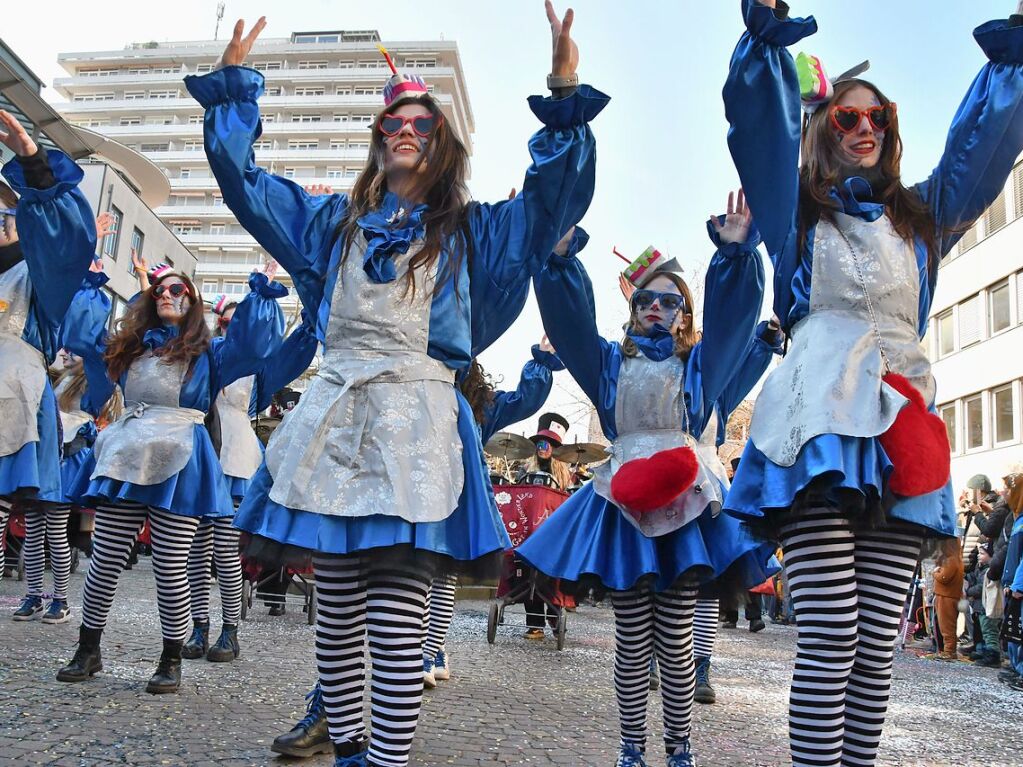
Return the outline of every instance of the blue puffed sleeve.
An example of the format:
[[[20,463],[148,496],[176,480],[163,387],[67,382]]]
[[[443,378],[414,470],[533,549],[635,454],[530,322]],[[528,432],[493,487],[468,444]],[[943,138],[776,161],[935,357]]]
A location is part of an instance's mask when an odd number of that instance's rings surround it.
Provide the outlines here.
[[[250,293],[236,308],[224,341],[213,347],[213,358],[215,366],[213,389],[218,390],[245,376],[254,375],[278,352],[283,341],[284,319],[278,300],[288,294],[287,288],[277,282],[268,282],[266,275],[261,273],[252,273],[249,278]]]
[[[470,235],[472,240],[471,290],[473,354],[477,354],[503,334],[522,310],[528,294],[529,278],[540,270],[551,251],[564,234],[581,220],[589,206],[594,189],[596,144],[589,124],[608,103],[609,97],[590,86],[582,85],[571,96],[561,99],[530,97],[530,109],[545,124],[529,141],[532,162],[526,173],[521,190],[515,198],[493,204],[474,203],[469,210]]]
[[[89,272],[72,299],[61,326],[60,346],[82,358],[87,384],[86,394],[82,400],[82,409],[96,416],[114,392],[116,384],[109,378],[104,356],[106,350],[107,326],[111,309],[111,300],[101,288],[109,279],[106,274]]]
[[[973,35],[989,60],[972,83],[951,124],[942,158],[929,178],[915,187],[934,213],[943,255],[948,252],[971,224],[993,201],[1002,190],[1016,160],[1023,149],[1023,26],[1012,26],[1009,21],[991,21],[977,28]]]
[[[721,445],[725,441],[727,420],[733,411],[739,406],[766,371],[773,356],[782,354],[783,333],[777,332],[772,339],[769,335],[768,324],[765,320],[758,325],[753,337],[748,344],[742,360],[733,378],[729,381],[716,404],[718,419],[716,444]]]
[[[741,243],[722,243],[712,224],[707,222],[708,233],[717,248],[708,268],[705,280],[702,339],[693,350],[687,364],[687,387],[698,379],[694,373],[698,372],[703,405],[694,397],[690,404],[694,413],[703,411],[708,404],[716,403],[734,377],[738,375],[761,311],[765,281],[764,268],[757,246],[760,241],[756,226],[751,225],[746,241]],[[725,222],[722,215],[718,221]]]
[[[513,391],[497,391],[492,403],[487,407],[481,422],[481,440],[484,444],[496,433],[510,425],[529,418],[541,409],[549,396],[553,385],[553,371],[566,369],[556,354],[543,351],[535,344],[532,348],[533,360],[527,362],[523,368],[518,387]]]
[[[185,77],[185,86],[205,110],[204,141],[207,157],[227,205],[241,224],[289,273],[306,308],[319,306],[336,226],[347,208],[348,197],[341,194],[311,196],[299,185],[289,180],[270,174],[255,164],[252,145],[262,132],[257,100],[264,88],[264,77],[253,69],[229,66],[205,75]]]
[[[614,421],[614,407],[617,377],[622,359],[618,345],[601,337],[597,328],[591,281],[582,263],[575,254],[585,243],[589,236],[578,226],[568,253],[564,256],[551,254],[545,267],[534,279],[534,288],[545,331],[565,366],[596,408],[605,432],[612,439],[615,432]]]
[[[304,372],[310,365],[318,349],[318,342],[315,332],[315,320],[310,320],[307,314],[303,313],[303,322],[284,340],[279,352],[270,359],[257,376],[255,410],[260,412],[270,406],[274,394],[287,386]]]
[[[774,265],[775,314],[785,322],[788,318],[791,300],[790,287],[794,273],[799,265],[796,245],[801,121],[800,89],[794,60],[785,48],[816,32],[817,26],[814,18],[787,18],[787,6],[779,2],[779,10],[772,9],[753,0],[742,0],[746,29],[733,53],[723,93],[726,116],[729,123],[728,145],[747,199]]]
[[[61,322],[92,261],[96,247],[96,224],[92,210],[78,186],[84,176],[83,172],[67,155],[57,150],[49,150],[45,156],[57,183],[45,189],[36,189],[27,185],[23,169],[16,157],[4,165],[3,174],[12,188],[20,195],[16,216],[22,251],[30,274],[34,295],[46,319],[55,326]]]

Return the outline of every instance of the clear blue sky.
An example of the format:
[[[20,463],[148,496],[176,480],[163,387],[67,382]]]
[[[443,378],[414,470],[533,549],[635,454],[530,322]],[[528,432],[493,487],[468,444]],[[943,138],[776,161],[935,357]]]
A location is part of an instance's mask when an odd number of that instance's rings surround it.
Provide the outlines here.
[[[612,96],[612,102],[593,125],[599,144],[596,196],[584,224],[593,238],[584,256],[593,279],[601,329],[616,337],[625,311],[616,283],[617,261],[609,252],[612,245],[631,255],[654,243],[691,267],[706,263],[710,253],[704,222],[710,212],[720,211],[736,179],[725,145],[725,124],[720,94],[730,53],[742,30],[739,0],[580,0],[575,3],[580,78]],[[541,0],[453,0],[370,2],[306,0],[228,1],[222,38],[235,19],[268,16],[267,36],[285,36],[300,29],[377,28],[384,39],[433,39],[442,36],[459,44],[476,121],[471,189],[478,200],[502,200],[512,186],[518,187],[528,160],[525,141],[538,125],[525,104],[526,96],[543,91],[550,62],[550,37]],[[897,102],[906,149],[903,168],[907,182],[923,178],[938,159],[952,114],[984,59],[970,32],[979,23],[1014,12],[1016,1],[925,2],[921,0],[824,0],[793,4],[794,15],[815,14],[821,30],[799,49],[820,55],[834,74],[866,58],[873,64],[867,76]],[[94,0],[86,5],[60,0],[46,4],[44,25],[37,13],[5,13],[2,37],[47,82],[64,73],[55,64],[59,51],[118,49],[132,41],[212,38],[216,0],[178,0],[160,15],[157,5],[124,0]],[[485,365],[513,387],[529,347],[543,331],[532,299],[512,331],[482,358]],[[561,373],[552,406],[566,403],[567,373]]]

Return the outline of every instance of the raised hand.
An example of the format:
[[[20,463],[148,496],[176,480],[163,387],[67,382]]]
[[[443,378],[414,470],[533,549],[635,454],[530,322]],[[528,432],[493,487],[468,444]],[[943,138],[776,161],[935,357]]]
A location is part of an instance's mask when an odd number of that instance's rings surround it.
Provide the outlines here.
[[[277,274],[279,267],[278,261],[271,259],[265,263],[262,271],[266,277],[268,282],[273,282]]]
[[[572,226],[554,247],[554,254],[561,256],[566,256],[573,236],[575,231],[575,226]]]
[[[89,266],[89,271],[96,273],[102,273],[104,270],[104,265],[102,256],[94,256]]]
[[[148,275],[149,271],[148,261],[132,247],[130,252],[132,264],[138,275]]]
[[[636,286],[626,277],[624,273],[619,273],[618,279],[621,292],[627,303],[631,304],[631,299],[633,294],[636,290]]]
[[[313,184],[304,186],[305,191],[311,196],[321,196],[333,194],[333,189],[330,185],[322,184]]]
[[[743,190],[739,189],[736,199],[735,193],[730,192],[728,197],[727,210],[724,224],[720,223],[717,215],[711,215],[710,220],[721,241],[725,243],[745,242],[748,236],[752,220],[750,211],[746,204]]]
[[[103,238],[116,232],[115,220],[112,214],[108,212],[103,212],[95,219],[97,241],[102,240]]]
[[[574,12],[570,7],[566,12],[563,19],[559,19],[550,0],[545,0],[546,14],[551,26],[552,40],[552,61],[551,74],[556,76],[563,77],[575,74],[578,66],[579,54],[577,46],[570,34],[574,18]]]
[[[549,340],[546,334],[544,334],[540,342],[539,347],[540,350],[549,353],[554,354],[556,353],[555,349]]]
[[[266,25],[266,16],[261,16],[248,34],[243,39],[242,34],[246,23],[240,18],[235,25],[232,38],[221,57],[220,63],[224,66],[241,65],[247,58],[256,39]]]
[[[0,109],[0,142],[17,155],[21,157],[28,157],[37,153],[38,147],[19,122],[8,112]]]

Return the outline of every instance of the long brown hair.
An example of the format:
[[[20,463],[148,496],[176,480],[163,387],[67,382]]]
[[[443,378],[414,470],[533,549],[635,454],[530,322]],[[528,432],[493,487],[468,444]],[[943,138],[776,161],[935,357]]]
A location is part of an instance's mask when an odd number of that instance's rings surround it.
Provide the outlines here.
[[[12,242],[17,240],[17,235],[15,219],[3,214],[0,218],[0,241]],[[10,209],[16,209],[18,202],[18,195],[5,183],[0,180],[0,206]]]
[[[496,392],[491,378],[474,357],[466,374],[459,385],[460,390],[470,406],[477,423],[481,424],[486,410],[494,400]]]
[[[79,407],[81,397],[85,392],[87,381],[84,370],[84,362],[78,357],[74,362],[62,369],[53,382],[54,390],[66,379],[71,379],[58,398],[58,409],[67,413]],[[115,387],[114,391],[98,415],[96,420],[101,423],[109,423],[118,419],[122,413],[123,405],[119,388]]]
[[[693,314],[693,297],[690,289],[684,279],[679,275],[673,272],[662,271],[655,276],[664,276],[671,280],[684,298],[684,305],[688,310],[689,324],[685,327],[679,326],[673,331],[674,339],[674,354],[683,361],[687,359],[692,349],[699,341],[701,337],[701,333],[695,329]],[[634,308],[630,308],[630,318],[625,327],[626,334],[621,343],[623,354],[627,357],[635,357],[639,355],[639,349],[627,333],[641,334],[643,332]]]
[[[917,192],[904,186],[901,179],[901,163],[903,148],[897,113],[893,116],[884,136],[879,162],[868,176],[877,202],[884,204],[886,213],[895,231],[910,245],[917,237],[923,242],[928,253],[928,269],[937,264],[941,257],[935,220],[930,210]],[[826,105],[809,117],[804,126],[801,150],[799,215],[799,248],[802,252],[807,233],[821,217],[834,224],[834,212],[838,209],[829,192],[844,181],[845,170],[838,161],[839,141],[830,120],[830,108]],[[837,103],[841,97],[856,87],[864,87],[872,91],[883,107],[893,103],[874,85],[864,80],[852,79],[836,83],[832,104]]]
[[[190,376],[192,364],[197,357],[206,352],[210,341],[210,332],[205,322],[203,305],[191,280],[177,273],[162,275],[129,306],[124,316],[118,320],[104,356],[110,379],[116,382],[145,350],[143,341],[146,331],[159,327],[163,324],[157,313],[153,289],[171,276],[179,277],[190,289],[191,306],[179,325],[179,334],[155,353],[168,365],[183,361],[188,362]]]
[[[380,205],[387,190],[384,162],[386,148],[379,124],[383,117],[405,105],[416,104],[426,107],[435,118],[435,126],[415,167],[416,188],[415,195],[429,207],[422,220],[425,227],[424,247],[411,258],[405,280],[405,294],[414,299],[416,287],[415,271],[420,268],[430,269],[436,263],[445,244],[454,241],[454,248],[442,274],[438,274],[435,291],[458,273],[471,245],[468,230],[467,206],[470,199],[466,183],[469,167],[468,152],[444,117],[439,105],[431,96],[398,99],[379,113],[371,126],[371,137],[368,161],[353,186],[346,215],[338,225],[338,235],[343,236],[345,260],[359,230],[358,219]]]

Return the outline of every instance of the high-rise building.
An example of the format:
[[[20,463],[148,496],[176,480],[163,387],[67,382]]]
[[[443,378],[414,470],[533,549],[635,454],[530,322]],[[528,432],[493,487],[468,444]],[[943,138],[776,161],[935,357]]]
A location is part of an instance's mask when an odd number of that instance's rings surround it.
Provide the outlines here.
[[[1023,463],[1021,388],[1023,381],[1023,162],[1018,163],[998,198],[941,263],[926,342],[937,385],[937,409],[947,427],[952,450],[952,476],[955,493],[962,491],[971,475],[986,474],[998,488],[1001,478],[1012,466]]]
[[[54,88],[67,100],[54,106],[73,124],[107,135],[143,153],[162,169],[172,184],[169,201],[155,211],[198,258],[197,283],[206,298],[221,293],[244,295],[248,273],[267,258],[262,250],[226,208],[203,152],[203,111],[184,89],[183,76],[211,72],[225,47],[224,41],[134,43],[121,50],[61,53],[58,61],[70,75],[55,81]],[[376,30],[297,32],[286,38],[258,39],[246,64],[266,75],[266,91],[260,102],[264,130],[254,149],[257,163],[271,172],[305,185],[326,184],[338,191],[348,191],[367,160],[371,122],[382,105],[382,89],[391,71],[376,46],[380,39]],[[461,139],[470,147],[474,125],[457,46],[453,41],[387,42],[398,69],[413,70],[423,77]],[[294,295],[290,296],[290,307],[297,308]]]

